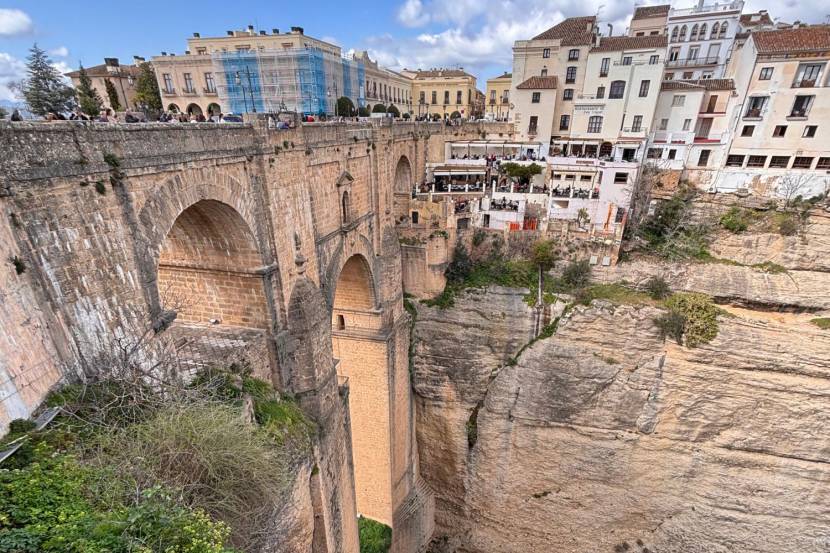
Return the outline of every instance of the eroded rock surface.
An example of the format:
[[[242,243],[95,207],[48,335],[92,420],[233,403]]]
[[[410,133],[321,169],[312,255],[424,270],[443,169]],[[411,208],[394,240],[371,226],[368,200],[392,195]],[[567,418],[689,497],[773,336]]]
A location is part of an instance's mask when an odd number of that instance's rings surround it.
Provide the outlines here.
[[[675,552],[734,552],[823,553],[830,550],[830,336],[809,323],[810,314],[784,314],[779,317],[747,310],[732,310],[736,315],[721,317],[717,339],[694,350],[661,340],[652,321],[659,311],[651,307],[613,306],[602,301],[574,309],[560,324],[557,333],[526,348],[513,365],[509,360],[533,334],[533,312],[521,301],[522,291],[497,290],[463,295],[452,309],[442,310],[419,306],[414,382],[418,398],[418,439],[422,474],[437,495],[435,551],[495,553],[556,552],[612,552],[626,542],[632,551]]]

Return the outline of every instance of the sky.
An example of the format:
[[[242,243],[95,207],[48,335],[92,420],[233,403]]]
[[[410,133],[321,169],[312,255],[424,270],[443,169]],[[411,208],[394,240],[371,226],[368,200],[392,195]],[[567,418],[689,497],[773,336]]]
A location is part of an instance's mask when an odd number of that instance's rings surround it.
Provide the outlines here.
[[[412,68],[461,67],[479,77],[478,89],[485,89],[485,80],[510,70],[513,41],[528,39],[569,16],[599,15],[602,33],[607,33],[606,23],[613,23],[615,35],[624,33],[636,5],[666,3],[655,0],[365,0],[359,2],[316,0],[312,3],[280,0],[204,0],[196,1],[144,0],[137,2],[42,0],[11,1],[0,0],[0,100],[14,99],[8,84],[24,76],[27,52],[34,42],[47,51],[61,72],[102,63],[104,57],[119,57],[123,63],[130,63],[134,54],[148,58],[161,52],[184,53],[187,37],[198,31],[204,36],[223,36],[227,30],[244,28],[249,24],[268,31],[275,27],[286,31],[292,26],[302,26],[307,34],[341,45],[344,51],[368,49],[371,57],[390,69]],[[765,0],[747,0],[744,13],[765,9],[781,21],[828,22],[830,13],[827,0],[781,0],[773,4]],[[673,0],[676,7],[691,7],[697,0]]]

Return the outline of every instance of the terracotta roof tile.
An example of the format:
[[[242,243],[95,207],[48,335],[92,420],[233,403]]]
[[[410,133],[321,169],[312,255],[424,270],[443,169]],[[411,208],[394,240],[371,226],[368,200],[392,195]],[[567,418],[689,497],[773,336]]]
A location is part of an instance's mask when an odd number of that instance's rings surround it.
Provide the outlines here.
[[[535,37],[531,40],[560,40],[563,46],[590,45],[593,41],[593,30],[596,23],[596,16],[587,16],[585,17],[575,17],[566,19]]]
[[[767,12],[756,12],[758,13],[742,14],[740,17],[739,22],[742,27],[748,27],[774,25],[772,20]]]
[[[416,74],[415,78],[424,78],[447,77],[471,77],[472,75],[460,69],[438,69],[426,71],[420,70],[415,72]]]
[[[790,53],[821,50],[830,50],[830,25],[814,25],[799,28],[752,32],[752,36],[759,53],[763,54]]]
[[[598,46],[591,49],[591,52],[630,50],[667,47],[668,41],[668,37],[664,35],[658,36],[648,36],[636,37],[622,36],[602,37]]]
[[[667,17],[670,9],[670,5],[666,4],[667,5],[642,6],[635,9],[632,20],[644,19],[665,16]]]
[[[519,89],[528,90],[557,89],[557,80],[556,76],[533,76],[516,86]]]
[[[106,64],[102,64],[85,68],[87,75],[91,77],[116,77],[117,75],[108,71]],[[137,66],[131,65],[121,65],[120,67],[122,76],[131,75],[135,77],[140,74],[140,70]],[[77,70],[64,74],[70,78],[75,77],[79,77],[80,72]]]

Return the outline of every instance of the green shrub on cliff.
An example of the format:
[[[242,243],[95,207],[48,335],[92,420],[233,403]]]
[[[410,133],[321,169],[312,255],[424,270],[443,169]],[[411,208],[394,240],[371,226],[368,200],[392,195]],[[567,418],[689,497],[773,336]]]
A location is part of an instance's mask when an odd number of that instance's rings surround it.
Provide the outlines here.
[[[733,233],[739,233],[746,231],[753,218],[753,214],[748,210],[733,206],[723,215],[721,217],[719,221],[721,226]]]
[[[811,319],[811,323],[823,330],[830,330],[830,317],[823,317],[821,318],[817,318]]]
[[[387,553],[391,547],[392,537],[392,529],[388,526],[379,522],[361,516],[358,521],[360,548],[360,553]]]
[[[678,344],[693,348],[711,341],[717,336],[719,328],[718,317],[722,312],[707,295],[698,293],[676,293],[665,301],[668,312],[654,320],[664,337],[668,336],[674,338]]]

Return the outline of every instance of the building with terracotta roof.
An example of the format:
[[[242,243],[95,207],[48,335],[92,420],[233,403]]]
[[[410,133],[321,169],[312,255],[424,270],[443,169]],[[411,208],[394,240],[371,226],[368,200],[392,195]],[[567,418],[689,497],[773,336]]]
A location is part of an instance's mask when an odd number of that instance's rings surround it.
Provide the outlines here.
[[[553,119],[557,102],[557,76],[546,75],[548,76],[532,76],[515,86],[512,93],[512,100],[515,112],[521,114],[525,124],[516,127],[522,139],[530,141],[538,141],[547,146],[550,141],[550,130],[553,124]]]
[[[462,118],[470,118],[476,110],[476,78],[462,69],[452,69],[438,68],[427,70],[415,70],[403,69],[400,73],[412,80],[413,113],[416,117],[449,118],[457,112]]]
[[[740,31],[739,22],[744,4],[743,0],[733,0],[708,4],[701,0],[695,6],[688,8],[673,8],[669,11],[667,25],[670,41],[669,51],[666,66],[665,79],[696,79],[719,78],[724,76],[729,58],[731,56],[736,35]]]
[[[569,136],[570,122],[573,116],[573,100],[582,89],[588,52],[595,43],[598,35],[595,16],[569,18],[528,40],[514,42],[513,50],[513,63],[511,97],[516,98],[518,87],[533,77],[555,77],[556,88],[536,89],[541,97],[544,89],[544,101],[537,104],[522,102],[521,108],[516,102],[511,117],[515,123],[517,131],[526,139],[532,138],[548,145],[554,139]],[[532,108],[532,113],[527,112],[524,108]]]
[[[138,64],[145,60],[137,56],[134,60],[136,65],[120,65],[118,58],[105,58],[105,63],[84,69],[90,78],[93,88],[97,91],[103,102],[104,109],[113,109],[113,111],[120,111],[137,109],[135,102],[135,82],[140,71]],[[106,89],[107,80],[113,84],[117,99],[118,105],[114,107]],[[71,79],[74,86],[78,87],[80,83],[80,71],[73,71],[65,74]]]
[[[487,80],[486,84],[485,101],[485,116],[492,120],[505,121],[509,118],[510,106],[510,91],[512,80],[512,73],[505,72],[504,74]]]
[[[648,6],[640,6],[635,9],[627,34],[630,36],[635,36],[639,37],[665,34],[668,14],[671,6],[667,4],[662,5]]]
[[[736,91],[741,100],[734,109],[728,155],[711,188],[728,191],[747,187],[762,195],[783,195],[796,182],[799,194],[806,197],[827,191],[830,186],[830,154],[827,147],[830,137],[830,25],[807,25],[777,30],[758,30],[751,33],[746,43],[737,54],[733,66]]]

